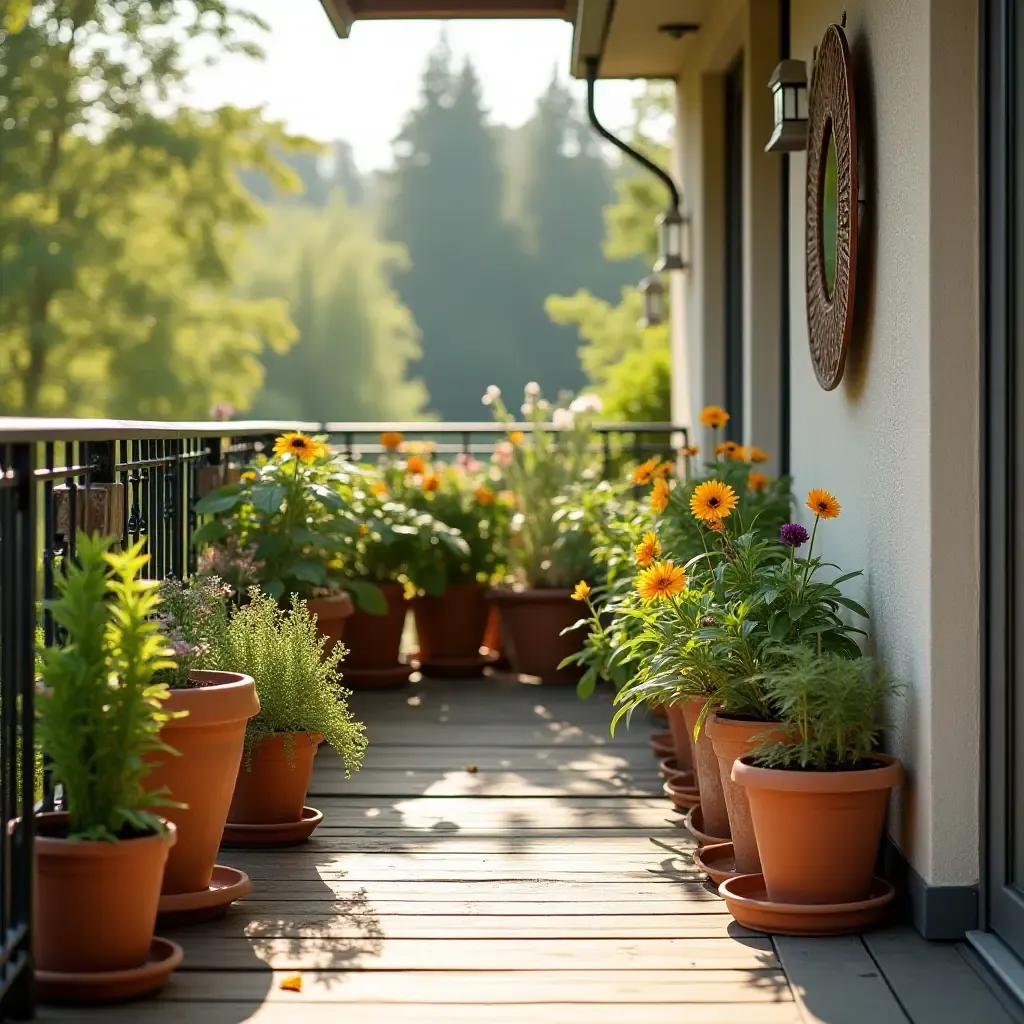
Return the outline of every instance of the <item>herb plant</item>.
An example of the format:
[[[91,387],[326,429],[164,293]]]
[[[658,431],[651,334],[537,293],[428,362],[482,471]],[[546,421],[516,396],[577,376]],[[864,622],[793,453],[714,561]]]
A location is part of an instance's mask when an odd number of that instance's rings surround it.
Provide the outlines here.
[[[172,716],[161,708],[169,690],[157,680],[158,673],[175,668],[154,617],[158,607],[157,582],[137,578],[147,561],[142,541],[120,554],[109,551],[113,540],[81,534],[77,544],[77,559],[68,560],[65,573],[55,577],[59,596],[48,605],[56,622],[67,632],[65,644],[42,651],[42,689],[38,699],[38,729],[41,746],[50,759],[53,779],[64,786],[69,813],[70,838],[112,841],[161,830],[163,826],[151,809],[172,803],[164,793],[147,791],[144,780],[150,769],[145,754],[156,751],[176,753],[159,739],[160,729]]]
[[[160,674],[160,678],[172,689],[188,688],[194,685],[190,678],[191,671],[209,668],[212,654],[222,642],[228,623],[227,599],[233,590],[216,576],[200,576],[187,582],[171,578],[163,580],[159,586],[160,605],[157,620],[161,633],[168,639],[175,666]]]

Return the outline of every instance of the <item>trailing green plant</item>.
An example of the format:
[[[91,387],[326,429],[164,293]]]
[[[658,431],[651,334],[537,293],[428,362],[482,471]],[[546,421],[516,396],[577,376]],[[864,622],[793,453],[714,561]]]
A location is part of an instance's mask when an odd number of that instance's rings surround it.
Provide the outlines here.
[[[805,646],[788,650],[781,666],[766,673],[764,677],[765,692],[784,727],[784,739],[761,742],[752,753],[753,762],[760,767],[820,771],[853,770],[865,766],[877,749],[883,726],[882,717],[886,698],[899,689],[870,658],[850,659],[837,652],[819,652]]]
[[[141,541],[120,554],[109,550],[114,541],[81,534],[77,544],[77,558],[68,560],[65,573],[56,577],[58,597],[47,604],[54,619],[66,633],[65,643],[42,651],[42,690],[38,698],[38,729],[41,746],[49,758],[53,781],[63,786],[68,805],[70,838],[112,841],[163,829],[153,808],[173,805],[164,792],[146,790],[145,781],[150,768],[146,755],[151,752],[177,753],[160,740],[160,729],[174,716],[161,709],[169,691],[157,675],[174,667],[155,620],[158,607],[157,582],[138,578],[148,560]]]
[[[190,673],[194,670],[208,669],[214,653],[222,643],[228,626],[228,601],[233,589],[216,576],[198,576],[191,580],[165,579],[159,585],[160,607],[156,618],[159,628],[170,644],[174,668],[161,672],[159,678],[172,689],[188,688],[198,684],[191,682]]]
[[[254,678],[261,711],[247,722],[245,741],[245,761],[250,765],[253,752],[265,738],[281,733],[288,737],[300,733],[320,733],[343,759],[346,778],[360,767],[366,744],[364,725],[354,719],[348,705],[349,691],[342,688],[340,666],[346,651],[340,643],[330,651],[304,601],[293,595],[290,607],[284,609],[272,598],[254,586],[247,604],[233,610],[213,657],[214,667],[246,674]]]

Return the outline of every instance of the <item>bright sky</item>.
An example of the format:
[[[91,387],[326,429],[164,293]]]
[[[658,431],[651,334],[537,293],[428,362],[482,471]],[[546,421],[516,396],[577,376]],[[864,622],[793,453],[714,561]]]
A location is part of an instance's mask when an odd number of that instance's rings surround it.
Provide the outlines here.
[[[237,6],[251,10],[273,26],[270,35],[259,39],[268,59],[261,64],[242,57],[223,58],[215,68],[197,67],[191,76],[189,103],[204,108],[220,105],[265,106],[267,117],[284,121],[292,131],[323,141],[342,139],[353,145],[356,164],[365,172],[391,164],[390,141],[398,134],[407,111],[417,102],[419,79],[428,55],[442,32],[442,24],[429,21],[357,23],[347,41],[337,39],[318,0],[236,0]],[[537,96],[545,89],[556,69],[563,80],[568,78],[572,31],[567,23],[552,20],[490,21],[450,21],[444,26],[456,60],[470,56],[482,83],[484,103],[493,122],[516,126],[529,119]],[[630,82],[604,82],[597,85],[597,113],[604,123],[615,130],[631,123],[630,101],[642,84]],[[574,84],[580,96],[585,98],[585,85]]]

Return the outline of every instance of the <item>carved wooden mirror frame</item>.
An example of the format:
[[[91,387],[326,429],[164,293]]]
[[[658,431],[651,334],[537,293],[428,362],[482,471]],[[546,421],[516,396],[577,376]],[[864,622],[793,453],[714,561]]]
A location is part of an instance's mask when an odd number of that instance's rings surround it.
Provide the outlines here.
[[[849,45],[841,25],[829,26],[815,57],[809,94],[806,193],[806,299],[810,351],[817,379],[824,390],[834,390],[842,379],[852,329],[855,293],[859,195],[854,87]],[[826,273],[823,211],[826,167],[830,138],[834,138],[837,179],[836,256],[833,286],[830,293]]]

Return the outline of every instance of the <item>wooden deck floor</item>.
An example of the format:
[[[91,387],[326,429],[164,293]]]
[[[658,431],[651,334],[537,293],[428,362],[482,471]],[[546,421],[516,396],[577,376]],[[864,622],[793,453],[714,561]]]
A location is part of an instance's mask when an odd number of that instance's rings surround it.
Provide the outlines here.
[[[884,929],[866,937],[811,941],[760,936],[737,927],[691,865],[693,842],[661,791],[643,722],[610,739],[607,702],[579,703],[573,691],[478,680],[414,685],[401,693],[357,695],[357,711],[367,724],[371,744],[363,773],[346,782],[333,755],[320,752],[309,802],[324,811],[324,823],[307,846],[274,852],[224,850],[221,860],[250,872],[254,892],[219,921],[166,933],[184,945],[186,962],[158,999],[116,1009],[41,1009],[40,1020],[108,1024],[315,1024],[343,1021],[347,1024],[455,1024],[467,1020],[509,1024],[647,1024],[659,1020],[695,1024],[1011,1024],[1012,1017],[955,946],[931,946],[906,929]],[[280,981],[296,970],[302,974],[302,992],[282,991]]]

